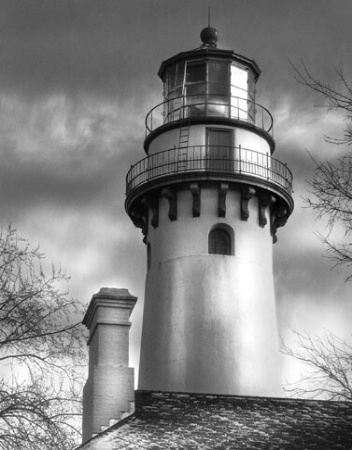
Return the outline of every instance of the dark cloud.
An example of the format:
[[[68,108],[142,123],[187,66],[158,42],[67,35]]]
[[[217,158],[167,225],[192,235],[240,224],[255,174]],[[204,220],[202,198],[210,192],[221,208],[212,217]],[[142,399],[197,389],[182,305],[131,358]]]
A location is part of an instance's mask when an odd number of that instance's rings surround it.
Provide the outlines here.
[[[145,2],[138,2],[135,9],[125,2],[89,1],[71,1],[49,2],[36,0],[29,2],[21,0],[17,2],[6,2],[2,11],[1,30],[0,34],[2,42],[1,63],[2,70],[1,75],[2,89],[18,91],[28,95],[46,94],[65,91],[72,93],[98,91],[102,94],[114,92],[117,97],[124,94],[132,79],[149,67],[149,57],[144,45],[145,40],[148,36],[148,28],[141,34],[139,24],[146,9]],[[140,89],[142,85],[135,85],[136,90]],[[146,85],[151,82],[147,78]]]
[[[81,160],[75,157],[59,160],[54,166],[51,160],[39,161],[30,159],[23,162],[14,157],[8,158],[0,168],[0,202],[3,206],[2,211],[6,211],[8,203],[10,209],[14,206],[21,209],[22,215],[34,205],[43,207],[47,205],[58,208],[84,208],[99,209],[105,204],[118,196],[123,203],[125,188],[125,176],[130,166],[131,158],[128,153],[118,153],[103,157],[97,152],[87,152],[80,152]],[[111,208],[107,203],[106,208]]]
[[[4,0],[2,4],[0,27],[1,50],[0,55],[1,77],[1,89],[29,95],[67,91],[71,93],[99,91],[103,95],[125,96],[158,86],[158,81],[155,75],[162,60],[177,52],[199,46],[199,31],[207,23],[207,8],[201,0],[192,2],[169,0],[145,1],[133,0],[117,1],[85,0],[49,2],[45,0]],[[346,0],[334,1],[330,0],[285,2],[274,0],[260,2],[252,0],[235,5],[231,0],[211,1],[214,25],[219,27],[221,38],[220,43],[256,59],[267,75],[263,85],[265,90],[277,91],[278,82],[287,89],[294,88],[286,75],[292,71],[288,66],[288,58],[296,62],[303,60],[317,68],[320,76],[325,76],[329,66],[349,66],[346,56],[349,45],[349,15],[350,3]],[[327,64],[326,54],[334,54],[335,58]]]
[[[332,285],[332,280],[330,272],[332,268],[332,262],[323,256],[325,250],[320,244],[318,238],[316,244],[309,248],[304,242],[293,237],[292,245],[288,243],[280,249],[275,249],[275,258],[274,271],[277,283],[277,296],[279,300],[285,301],[289,296],[291,300],[296,297],[300,297],[307,298],[308,303],[312,302],[316,304],[327,301],[327,296],[331,291],[333,296],[336,288],[337,287]],[[306,240],[315,240],[312,230],[308,230],[309,236],[306,236]],[[337,276],[341,276],[342,286],[344,280],[345,274],[339,270]],[[335,297],[335,302],[345,301],[345,299]],[[348,283],[346,287],[343,291],[349,292],[350,288]],[[315,274],[314,278],[311,274]]]

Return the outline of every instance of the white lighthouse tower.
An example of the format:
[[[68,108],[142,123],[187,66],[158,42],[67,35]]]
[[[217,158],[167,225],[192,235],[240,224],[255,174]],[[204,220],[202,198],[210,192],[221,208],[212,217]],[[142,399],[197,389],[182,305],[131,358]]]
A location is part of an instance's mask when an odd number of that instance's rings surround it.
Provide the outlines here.
[[[272,396],[281,395],[281,390],[272,255],[272,249],[278,227],[283,226],[293,209],[292,190],[292,175],[287,166],[272,156],[275,148],[272,117],[269,111],[255,102],[255,85],[261,72],[255,62],[232,51],[217,49],[217,31],[209,26],[201,32],[202,45],[196,49],[177,54],[162,63],[159,74],[164,86],[164,100],[147,114],[146,121],[147,133],[144,146],[147,156],[132,167],[127,176],[126,210],[135,225],[142,228],[148,261],[139,376],[139,389],[199,393]]]

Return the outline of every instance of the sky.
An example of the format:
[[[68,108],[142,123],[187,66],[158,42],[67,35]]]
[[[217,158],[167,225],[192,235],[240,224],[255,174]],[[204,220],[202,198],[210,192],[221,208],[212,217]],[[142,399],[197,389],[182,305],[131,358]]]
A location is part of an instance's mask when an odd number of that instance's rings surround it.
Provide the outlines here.
[[[257,87],[257,101],[271,111],[274,118],[275,157],[288,164],[293,173],[295,209],[286,226],[280,229],[274,249],[274,273],[278,310],[279,333],[292,344],[292,329],[321,334],[325,328],[350,341],[351,331],[351,284],[344,283],[345,271],[330,268],[332,264],[322,256],[324,250],[316,235],[317,231],[325,232],[325,221],[317,220],[311,210],[305,207],[303,199],[308,193],[308,182],[315,168],[308,152],[320,160],[335,160],[340,149],[324,142],[324,135],[338,136],[343,125],[342,115],[325,108],[322,99],[296,81],[291,63],[299,68],[303,62],[314,76],[334,85],[339,85],[336,69],[341,69],[347,79],[351,81],[351,0],[71,0],[0,0],[0,226],[5,227],[11,222],[21,235],[42,249],[48,260],[63,268],[71,275],[70,294],[86,305],[101,286],[126,288],[140,299],[132,315],[130,365],[137,368],[138,364],[146,268],[146,251],[140,230],[134,227],[124,210],[125,177],[131,165],[143,158],[144,120],[149,110],[162,101],[162,84],[157,74],[162,61],[178,53],[200,47],[199,33],[208,23],[208,7],[211,7],[211,23],[219,32],[218,47],[228,49],[255,60],[262,71]],[[283,378],[288,380],[295,369],[288,360],[284,360]]]

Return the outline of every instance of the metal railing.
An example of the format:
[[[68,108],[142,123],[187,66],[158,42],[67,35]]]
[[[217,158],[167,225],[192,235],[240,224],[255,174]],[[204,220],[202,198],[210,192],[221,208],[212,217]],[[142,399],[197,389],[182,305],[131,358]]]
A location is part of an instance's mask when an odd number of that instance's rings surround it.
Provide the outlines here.
[[[127,175],[126,180],[126,194],[128,195],[136,188],[146,183],[171,175],[196,174],[233,176],[242,175],[250,176],[271,182],[283,188],[291,195],[292,191],[292,174],[287,165],[268,155],[241,147],[203,146],[191,146],[183,148],[175,148],[150,155],[132,166]]]
[[[230,96],[212,95],[191,95],[176,97],[165,101],[157,105],[149,111],[145,119],[146,129],[146,134],[165,124],[179,121],[185,119],[196,117],[223,117],[247,122],[265,131],[273,133],[273,119],[271,113],[264,107],[250,100],[245,99],[241,97]]]

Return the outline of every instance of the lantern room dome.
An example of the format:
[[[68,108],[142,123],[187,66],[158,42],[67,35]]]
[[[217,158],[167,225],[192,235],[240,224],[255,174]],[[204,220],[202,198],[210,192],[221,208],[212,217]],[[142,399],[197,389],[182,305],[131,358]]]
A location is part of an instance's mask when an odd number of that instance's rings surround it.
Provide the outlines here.
[[[216,28],[208,26],[201,31],[200,36],[202,43],[203,41],[203,46],[208,46],[213,48],[217,47],[218,36],[218,32]]]

